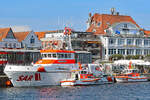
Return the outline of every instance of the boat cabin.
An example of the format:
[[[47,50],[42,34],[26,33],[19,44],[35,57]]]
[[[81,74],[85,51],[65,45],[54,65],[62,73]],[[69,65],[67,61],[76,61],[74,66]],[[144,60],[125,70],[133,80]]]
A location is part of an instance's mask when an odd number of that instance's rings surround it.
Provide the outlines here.
[[[59,50],[41,50],[41,55],[43,59],[57,59],[55,58],[60,59],[75,59],[74,54],[76,53],[73,51]]]
[[[122,73],[125,74],[138,73],[139,73],[139,70],[137,69],[125,69],[125,71],[124,69]]]
[[[41,53],[42,59],[36,62],[36,64],[75,64],[75,58],[74,54],[75,56],[75,51],[60,50],[42,50],[40,51]]]

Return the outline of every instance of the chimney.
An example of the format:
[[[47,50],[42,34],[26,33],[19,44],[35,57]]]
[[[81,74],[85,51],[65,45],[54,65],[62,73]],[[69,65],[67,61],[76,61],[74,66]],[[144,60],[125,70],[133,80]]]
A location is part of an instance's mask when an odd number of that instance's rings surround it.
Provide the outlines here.
[[[114,15],[115,13],[115,8],[111,8],[111,14]]]
[[[116,15],[119,15],[119,12],[117,12]]]

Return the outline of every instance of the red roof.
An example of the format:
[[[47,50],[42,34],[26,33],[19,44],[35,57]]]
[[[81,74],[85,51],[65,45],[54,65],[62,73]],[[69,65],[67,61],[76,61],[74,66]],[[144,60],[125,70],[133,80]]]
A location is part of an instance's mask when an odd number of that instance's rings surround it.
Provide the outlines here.
[[[88,27],[87,32],[93,32],[93,28],[94,29],[97,31],[93,33],[97,34],[107,34],[103,31],[108,28],[108,26],[116,23],[125,22],[130,22],[134,24],[138,27],[140,26],[137,24],[136,23],[130,16],[116,15],[102,14],[96,14],[98,13],[94,14],[91,18],[92,22],[95,22],[95,26],[94,24],[91,24],[89,28]],[[96,25],[100,22],[101,22],[101,25],[99,26]]]
[[[0,41],[2,41],[2,39],[6,38],[6,37],[8,33],[11,29],[12,28],[0,28]]]
[[[144,33],[146,35],[150,35],[150,30],[145,30]]]
[[[35,33],[38,37],[39,41],[41,38],[44,38],[46,33],[49,32],[57,32],[57,30],[55,31],[47,31],[39,32],[35,32]]]
[[[26,39],[26,38],[30,32],[31,31],[26,31],[28,32],[15,32],[14,35],[16,39],[20,42],[21,42]]]
[[[35,33],[37,36],[39,40],[40,40],[40,39],[45,37],[45,33],[47,32],[35,32]]]

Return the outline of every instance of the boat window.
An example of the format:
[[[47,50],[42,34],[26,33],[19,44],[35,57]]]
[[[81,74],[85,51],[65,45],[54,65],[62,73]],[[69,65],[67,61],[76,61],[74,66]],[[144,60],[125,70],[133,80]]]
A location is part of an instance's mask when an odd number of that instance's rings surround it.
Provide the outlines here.
[[[43,53],[41,56],[44,57]]]
[[[51,58],[51,54],[48,54],[48,57]]]
[[[44,54],[44,58],[48,57],[47,56],[47,54]]]
[[[69,54],[64,54],[65,58],[69,58],[68,55]]]
[[[71,58],[71,54],[68,54],[68,58]]]
[[[53,54],[53,58],[56,58],[56,54]]]
[[[86,71],[81,71],[81,74],[86,74]]]
[[[64,56],[64,54],[58,54],[58,58],[63,58]]]

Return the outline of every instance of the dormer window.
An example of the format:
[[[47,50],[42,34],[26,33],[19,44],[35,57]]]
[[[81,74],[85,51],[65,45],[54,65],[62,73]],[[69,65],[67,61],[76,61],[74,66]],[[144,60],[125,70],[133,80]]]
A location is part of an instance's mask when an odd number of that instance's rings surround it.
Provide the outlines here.
[[[101,23],[102,22],[98,22],[97,25],[97,27],[100,27]]]
[[[128,28],[127,24],[124,24],[124,28]]]
[[[31,45],[32,44],[35,43],[35,40],[33,36],[32,36],[30,40]]]
[[[96,29],[93,29],[92,32],[96,32]]]

